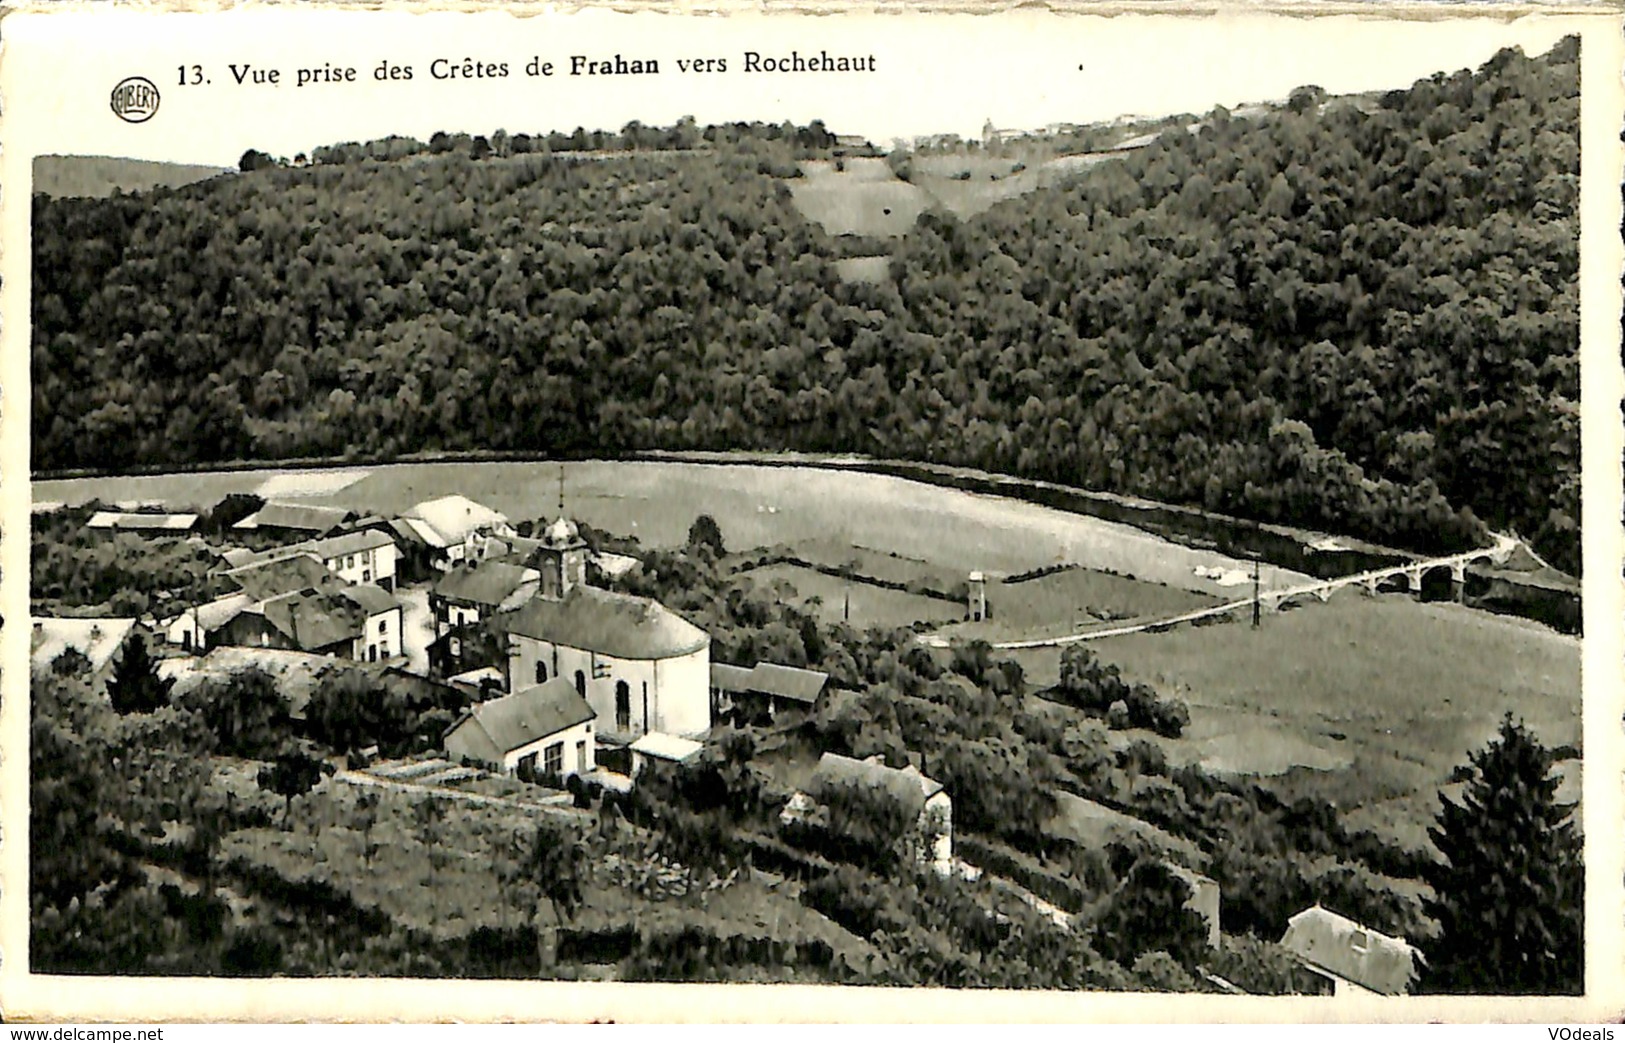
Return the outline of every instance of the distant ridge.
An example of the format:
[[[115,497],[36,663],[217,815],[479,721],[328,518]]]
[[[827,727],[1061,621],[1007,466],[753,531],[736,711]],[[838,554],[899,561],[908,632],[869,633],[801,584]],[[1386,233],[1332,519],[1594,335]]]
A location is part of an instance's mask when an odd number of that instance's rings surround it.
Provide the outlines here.
[[[33,192],[56,197],[83,197],[98,198],[111,195],[117,189],[127,193],[148,191],[156,187],[179,187],[229,172],[229,168],[159,162],[114,157],[43,155],[35,158],[33,173]]]

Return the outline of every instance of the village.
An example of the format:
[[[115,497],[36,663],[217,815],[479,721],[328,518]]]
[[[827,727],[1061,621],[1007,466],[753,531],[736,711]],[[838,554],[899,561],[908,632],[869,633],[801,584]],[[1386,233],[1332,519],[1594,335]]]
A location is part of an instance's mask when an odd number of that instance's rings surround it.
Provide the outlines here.
[[[157,676],[177,695],[254,670],[274,677],[296,720],[313,713],[311,695],[339,670],[362,670],[384,688],[404,686],[434,706],[455,710],[448,726],[387,751],[375,742],[327,756],[331,785],[389,790],[414,798],[511,805],[531,815],[596,814],[602,825],[654,767],[665,785],[704,758],[723,759],[744,729],[754,749],[801,742],[833,702],[854,698],[823,671],[767,660],[732,662],[713,657],[712,635],[656,599],[610,588],[645,564],[596,532],[593,547],[565,511],[562,475],[553,517],[515,524],[504,514],[456,493],[425,500],[393,517],[289,501],[261,501],[211,539],[199,534],[200,515],[157,512],[149,506],[94,511],[86,529],[184,539],[209,561],[208,581],[220,595],[184,606],[166,598],[138,617],[35,616],[32,624],[35,676],[51,674],[69,649],[83,655],[95,685],[105,689],[132,660],[154,659]],[[953,794],[912,751],[853,756],[814,748],[815,763],[796,774],[776,817],[781,835],[813,853],[873,847],[873,824],[852,810],[853,793],[877,795],[902,828],[894,874],[926,873],[952,886],[979,882],[1063,930],[1071,930],[1079,905],[1055,894],[1051,876],[1019,872],[1014,859],[977,842],[956,850]],[[1394,994],[1406,991],[1416,972],[1413,946],[1317,904],[1294,914],[1279,945],[1301,963],[1315,992]],[[1220,886],[1173,847],[1153,857],[1214,951],[1221,945]],[[976,570],[962,584],[962,618],[971,625],[994,617],[986,575]],[[690,537],[722,543],[714,521],[702,516]],[[1206,986],[1218,991],[1246,990],[1205,969]],[[656,854],[661,864],[678,865],[679,851]],[[998,872],[969,860],[994,856]]]

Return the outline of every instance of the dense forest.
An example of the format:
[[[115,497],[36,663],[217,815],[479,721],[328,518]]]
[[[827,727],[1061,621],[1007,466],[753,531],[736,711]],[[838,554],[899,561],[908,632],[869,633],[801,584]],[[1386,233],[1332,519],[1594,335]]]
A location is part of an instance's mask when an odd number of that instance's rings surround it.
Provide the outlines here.
[[[1504,50],[1476,72],[1440,74],[1366,104],[1303,87],[1283,106],[1244,120],[1218,108],[1188,128],[1165,130],[1153,145],[963,221],[934,211],[891,245],[890,280],[843,284],[832,263],[843,247],[796,211],[784,178],[829,143],[826,130],[741,126],[553,137],[621,150],[600,159],[558,150],[545,134],[335,146],[289,166],[257,154],[242,174],[141,196],[34,201],[34,468],[121,468],[255,458],[497,448],[549,453],[671,448],[840,450],[968,465],[1343,532],[1422,550],[1460,547],[1492,528],[1517,530],[1559,566],[1578,570],[1578,41],[1572,38],[1539,59]]]

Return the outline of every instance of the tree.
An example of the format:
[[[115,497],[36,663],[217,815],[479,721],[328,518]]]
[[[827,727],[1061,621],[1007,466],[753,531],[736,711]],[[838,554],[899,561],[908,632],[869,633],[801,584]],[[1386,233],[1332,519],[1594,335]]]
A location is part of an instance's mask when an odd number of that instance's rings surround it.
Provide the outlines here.
[[[260,757],[275,753],[286,739],[290,722],[289,711],[278,689],[275,678],[259,668],[250,668],[237,673],[224,682],[206,682],[197,686],[185,698],[186,707],[197,713],[216,740],[216,751],[227,756]]]
[[[1186,907],[1192,896],[1192,887],[1156,858],[1144,858],[1132,867],[1095,926],[1093,945],[1102,954],[1129,967],[1147,953],[1164,952],[1186,968],[1192,968],[1206,953],[1207,927],[1202,915]]]
[[[556,949],[558,930],[575,915],[582,902],[582,879],[586,871],[586,856],[578,835],[566,826],[545,817],[539,820],[519,860],[519,872],[524,880],[535,889],[536,899],[532,920],[537,936],[538,956],[542,967],[551,966]],[[544,899],[553,912],[552,930],[545,930],[539,913]]]
[[[147,714],[167,706],[174,681],[159,677],[156,660],[150,655],[144,636],[134,632],[128,640],[108,685],[108,694],[114,709],[122,715],[134,713]]]
[[[723,535],[718,524],[710,514],[701,514],[695,520],[688,531],[687,546],[692,549],[707,547],[715,558],[720,558],[726,554]]]
[[[284,829],[288,826],[292,800],[311,791],[325,774],[332,774],[331,766],[295,747],[289,747],[277,755],[273,762],[261,768],[256,780],[261,789],[282,796],[285,802],[283,821]]]
[[[1554,799],[1560,781],[1550,772],[1556,760],[1529,729],[1506,714],[1496,737],[1482,750],[1469,755],[1470,778],[1459,803],[1441,792],[1437,824],[1428,834],[1446,861],[1428,866],[1423,872],[1435,895],[1424,908],[1440,925],[1439,939],[1427,949],[1427,972],[1422,984],[1428,991],[1503,994],[1581,993],[1583,986],[1584,865],[1582,847],[1572,820],[1573,806]]]

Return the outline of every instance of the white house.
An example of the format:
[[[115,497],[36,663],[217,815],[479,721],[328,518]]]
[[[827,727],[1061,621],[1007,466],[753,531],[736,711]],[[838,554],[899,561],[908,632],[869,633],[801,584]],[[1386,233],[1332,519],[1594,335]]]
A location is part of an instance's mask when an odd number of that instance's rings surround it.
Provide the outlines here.
[[[478,556],[484,539],[491,536],[508,537],[517,535],[504,514],[456,494],[419,502],[403,514],[399,520],[421,539],[430,550],[432,563],[439,568],[448,568],[455,563]]]
[[[443,637],[454,629],[474,624],[498,612],[518,608],[536,595],[540,588],[542,574],[536,569],[497,560],[463,560],[450,567],[431,585],[428,600],[436,637]]]
[[[1324,908],[1318,904],[1289,918],[1281,944],[1309,970],[1332,981],[1334,996],[1404,995],[1415,977],[1420,955],[1405,939],[1384,935],[1348,918]]]
[[[445,755],[453,761],[475,763],[513,774],[523,768],[532,773],[562,777],[593,771],[596,765],[593,724],[596,714],[568,681],[556,678],[546,683],[530,686],[512,694],[474,705],[444,734]]]
[[[42,674],[48,671],[57,658],[71,648],[85,656],[96,684],[101,684],[111,673],[114,659],[136,627],[136,620],[128,618],[88,618],[32,617],[30,664],[33,674]]]
[[[586,547],[572,522],[561,518],[545,529],[535,560],[541,579],[539,595],[515,611],[495,616],[493,626],[507,637],[508,690],[561,677],[571,681],[600,717],[599,738],[623,746],[652,731],[691,737],[711,728],[709,635],[651,599],[602,590],[585,584]]]
[[[399,551],[393,537],[375,528],[349,532],[323,539],[311,540],[259,552],[240,549],[226,552],[224,558],[234,569],[301,556],[313,558],[347,582],[356,584],[373,583],[392,591],[395,587]]]

